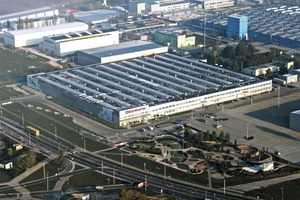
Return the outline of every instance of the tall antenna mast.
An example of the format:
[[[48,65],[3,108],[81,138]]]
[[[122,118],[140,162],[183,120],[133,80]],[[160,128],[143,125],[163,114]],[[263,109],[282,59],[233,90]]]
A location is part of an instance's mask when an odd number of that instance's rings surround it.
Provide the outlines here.
[[[204,17],[204,22],[203,27],[204,25],[204,31],[203,36],[204,34],[203,39],[203,43],[204,47],[203,51],[203,55],[205,55],[206,47],[206,13]]]

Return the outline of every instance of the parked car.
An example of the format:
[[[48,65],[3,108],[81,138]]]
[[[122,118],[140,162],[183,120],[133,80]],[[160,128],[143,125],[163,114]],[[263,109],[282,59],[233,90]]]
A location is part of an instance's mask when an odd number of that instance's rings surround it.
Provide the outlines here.
[[[144,128],[140,128],[139,131],[142,132],[146,132],[146,129]]]
[[[203,119],[199,119],[200,122],[206,123],[207,121]]]
[[[146,127],[150,130],[154,130],[154,128],[155,127],[151,126]]]
[[[249,136],[249,137],[245,139],[250,140],[254,139],[254,136]]]

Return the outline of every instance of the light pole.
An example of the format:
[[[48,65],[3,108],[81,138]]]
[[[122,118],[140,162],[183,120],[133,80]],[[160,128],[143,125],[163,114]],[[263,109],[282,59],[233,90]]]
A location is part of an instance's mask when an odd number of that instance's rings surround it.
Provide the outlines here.
[[[226,187],[226,185],[225,176],[224,178],[224,189],[223,193],[225,196],[226,192],[226,188],[225,190]]]
[[[277,86],[278,94],[278,108],[280,108],[280,85]]]
[[[24,113],[22,111],[18,110],[18,112],[21,112],[22,125],[24,126],[25,122],[24,117]],[[1,110],[1,116],[2,114],[2,108]]]
[[[51,124],[51,126],[54,126],[54,131],[56,141],[57,139],[57,128],[55,124]]]
[[[246,129],[247,134],[246,139],[250,138],[249,137],[249,126],[250,122],[248,122],[247,125],[247,131]]]
[[[283,200],[283,187],[281,187],[281,200]]]
[[[85,137],[81,137],[83,138],[83,143],[84,141],[83,145],[84,149],[84,153],[86,153],[86,144]]]
[[[47,170],[47,192],[49,189],[49,172]]]

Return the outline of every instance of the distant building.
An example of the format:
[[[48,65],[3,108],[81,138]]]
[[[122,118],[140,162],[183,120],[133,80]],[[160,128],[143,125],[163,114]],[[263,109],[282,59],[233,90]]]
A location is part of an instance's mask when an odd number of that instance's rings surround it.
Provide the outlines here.
[[[190,46],[194,46],[195,44],[195,36],[187,36],[182,30],[178,30],[176,31],[159,31],[155,33],[155,42],[169,46],[175,47],[177,48]]]
[[[31,22],[38,21],[38,19],[52,18],[58,18],[59,13],[57,9],[55,9],[48,7],[44,7],[42,8],[34,9],[26,11],[15,13],[0,16],[0,24],[14,30],[20,29],[16,26],[21,19],[22,23],[23,21],[22,26],[25,27],[23,24],[26,22],[26,23],[30,23],[30,28],[40,27],[35,25],[42,25],[37,23],[33,23]],[[61,23],[58,19],[57,24]],[[44,26],[48,25],[45,22]]]
[[[80,22],[74,22],[70,23],[60,24],[58,25],[41,27],[33,29],[25,29],[6,32],[4,34],[4,43],[11,46],[16,48],[24,46],[37,45],[41,42],[43,42],[43,37],[46,36],[59,34],[73,32],[79,31],[88,30],[88,25],[84,23]]]
[[[172,12],[180,10],[188,9],[190,4],[189,2],[181,0],[141,0],[139,1],[134,1],[129,3],[129,12],[134,15],[139,15],[144,13],[151,14],[159,14],[159,15],[165,12]]]
[[[201,4],[203,9],[214,9],[227,7],[231,7],[235,5],[235,0],[199,0],[200,4]]]
[[[106,22],[111,18],[114,17],[120,16],[120,12],[115,11],[111,10],[99,9],[101,10],[84,11],[76,12],[74,15],[75,20],[77,21],[84,22],[84,23],[92,25],[101,23]]]
[[[163,53],[165,53],[169,50],[166,46],[162,46],[152,42],[143,41],[139,40],[134,40],[136,41],[127,42],[109,46],[105,47],[91,49],[83,51],[77,51],[77,60],[80,65],[87,65],[101,63],[101,64],[123,60],[134,58],[138,58],[140,57]]]
[[[234,38],[241,40],[245,38],[248,39],[248,17],[235,14],[234,14],[227,16],[227,38]]]
[[[296,81],[300,82],[300,69],[290,69],[288,70],[289,74],[293,74],[298,75],[298,80]]]
[[[265,64],[257,65],[259,66],[254,66],[246,68],[243,69],[243,73],[254,76],[262,76],[266,75],[268,70],[270,70],[271,73],[278,72],[282,66],[287,67],[285,68],[289,69],[293,66],[294,62],[292,61],[277,60],[273,60],[273,62]]]
[[[110,29],[108,30],[92,30],[75,32],[66,34],[62,34],[53,36],[46,36],[43,38],[43,42],[39,45],[42,50],[46,52],[54,55],[59,57],[63,57],[74,53],[77,51],[112,45],[119,44],[119,32],[114,29]]]
[[[290,115],[290,125],[289,123],[290,129],[297,131],[300,131],[300,110],[296,110],[298,111],[291,112]]]
[[[281,75],[279,73],[278,78],[283,80],[287,83],[285,84],[289,84],[294,83],[298,81],[298,75],[294,74],[296,75],[291,74],[287,74]]]

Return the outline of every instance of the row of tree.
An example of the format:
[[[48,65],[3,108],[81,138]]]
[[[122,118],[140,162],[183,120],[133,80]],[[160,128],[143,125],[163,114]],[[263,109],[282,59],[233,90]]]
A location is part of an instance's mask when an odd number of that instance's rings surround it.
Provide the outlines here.
[[[27,17],[25,19],[19,18],[17,24],[17,28],[18,30],[21,29],[34,28],[34,24],[32,19]],[[56,25],[58,21],[58,17],[59,16],[55,15],[54,16],[47,20],[46,18],[45,22],[46,26],[50,25],[51,22],[52,26],[53,25]],[[52,21],[50,22],[49,23],[49,20]]]
[[[236,46],[227,45],[224,49],[220,50],[220,45],[217,41],[213,47],[211,51],[206,53],[207,62],[214,65],[217,64],[222,65],[226,68],[237,71],[241,71],[243,67],[244,68],[272,62],[273,59],[278,58],[290,59],[289,56],[279,49],[271,48],[269,52],[263,53],[257,53],[257,52],[251,42],[244,41],[240,41]],[[300,67],[300,58],[295,60],[295,68]]]

